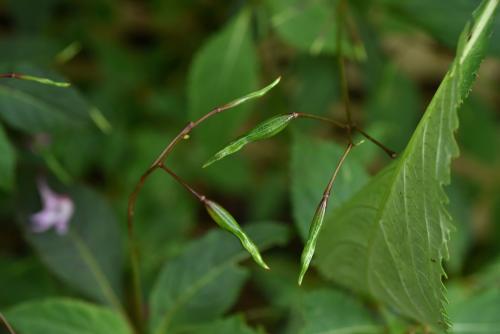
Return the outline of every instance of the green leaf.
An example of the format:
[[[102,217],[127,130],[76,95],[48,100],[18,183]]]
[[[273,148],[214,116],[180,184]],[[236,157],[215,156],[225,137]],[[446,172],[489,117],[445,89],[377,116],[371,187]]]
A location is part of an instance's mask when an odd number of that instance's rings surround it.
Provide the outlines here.
[[[187,327],[182,329],[182,334],[197,334],[201,333],[206,334],[255,334],[256,332],[247,325],[244,320],[242,316],[234,316],[234,317],[218,320],[206,325],[196,326],[193,328]]]
[[[279,36],[288,43],[300,50],[314,54],[324,53],[329,54],[335,54],[337,50],[337,27],[336,8],[335,4],[330,1],[324,0],[311,1],[291,0],[269,0],[267,1],[271,14],[271,21]],[[345,36],[343,36],[342,44],[344,52],[347,56],[362,59],[366,56],[362,45],[351,45]]]
[[[62,88],[23,80],[7,79],[0,80],[0,117],[12,126],[30,133],[63,130],[70,128],[78,128],[90,124],[89,112],[91,107],[81,96],[77,91],[71,88]],[[57,75],[26,65],[17,65],[15,66],[2,66],[2,72],[14,72],[44,78],[53,78],[58,81],[65,81]]]
[[[497,288],[486,291],[472,294],[459,301],[450,300],[449,314],[453,324],[450,333],[470,334],[485,333],[496,333],[500,327],[500,320],[498,316],[500,313],[500,289]]]
[[[438,1],[430,0],[407,0],[403,1],[397,0],[383,0],[395,14],[400,15],[404,21],[413,23],[421,27],[435,38],[449,47],[453,48],[457,39],[459,36],[464,22],[468,19],[470,14],[474,9],[478,1],[464,0],[442,0]],[[492,54],[500,57],[500,21],[493,23],[494,38],[489,49]]]
[[[451,225],[450,218],[445,206],[448,200],[441,186],[450,182],[450,160],[459,154],[453,133],[458,127],[457,110],[470,90],[484,53],[498,0],[483,1],[474,16],[474,24],[467,26],[461,37],[456,58],[402,155],[374,178],[326,222],[317,249],[318,267],[323,274],[344,286],[363,294],[367,294],[391,306],[403,315],[433,327],[446,327],[447,321],[443,305],[445,292],[441,279],[444,274],[441,264],[443,258],[447,257],[447,241]]]
[[[460,119],[461,129],[457,139],[462,150],[467,154],[487,164],[494,164],[499,162],[500,156],[498,149],[500,146],[500,135],[499,126],[496,121],[495,110],[483,103],[478,99],[473,96],[465,102],[459,116]]]
[[[4,308],[24,301],[43,298],[56,295],[58,292],[58,283],[48,272],[41,262],[36,258],[32,256],[23,258],[15,257],[0,257],[0,286],[9,288],[0,289],[0,308]]]
[[[121,238],[121,232],[114,214],[104,199],[94,192],[84,188],[80,188],[70,191],[70,197],[74,200],[75,210],[74,215],[69,223],[69,230],[67,234],[60,235],[51,230],[41,233],[32,233],[26,223],[26,236],[28,240],[38,253],[42,260],[56,276],[74,288],[94,299],[109,305],[118,310],[122,310],[120,301],[123,257],[123,252]],[[38,208],[33,208],[31,212],[35,212]]]
[[[339,158],[344,150],[336,144],[316,139],[312,139],[308,136],[300,134],[294,132],[292,144],[290,172],[292,181],[291,193],[294,221],[303,240],[307,238],[310,224],[328,182]],[[368,175],[357,161],[349,156],[336,179],[333,191],[327,210],[327,214],[337,207],[344,203],[362,187],[368,180]]]
[[[376,323],[371,315],[365,307],[352,297],[331,289],[321,289],[308,292],[302,295],[301,299],[296,302],[292,319],[293,324],[287,333],[315,334],[320,333],[332,333],[353,334],[362,333],[366,334],[373,333],[383,333],[381,326]]]
[[[107,334],[111,333],[122,334],[131,334],[133,333],[126,320],[116,313],[106,308],[80,301],[60,298],[61,299],[50,299],[24,303],[10,309],[5,312],[5,316],[11,325],[18,333],[27,334]]]
[[[196,55],[190,69],[188,88],[189,116],[192,121],[204,115],[214,108],[257,89],[257,62],[249,24],[251,14],[247,11],[243,11],[221,31],[212,37],[208,41]],[[230,131],[220,131],[220,129],[235,129],[249,111],[249,105],[243,105],[237,109],[222,114],[215,119],[205,123],[196,132],[196,136],[200,136],[206,148],[211,149],[221,145],[230,138]]]
[[[15,164],[16,157],[15,156],[15,151],[8,138],[2,125],[0,123],[0,185],[0,189],[7,190],[11,190],[13,186],[14,182]]]
[[[399,72],[394,65],[385,66],[383,73],[372,94],[368,103],[368,111],[367,109],[368,122],[371,126],[380,127],[384,131],[375,138],[394,151],[399,152],[404,149],[411,135],[417,124],[421,109],[417,87],[409,78]]]
[[[247,270],[237,266],[237,262],[242,261],[250,256],[241,246],[237,240],[226,232],[217,230],[210,232],[200,240],[194,242],[176,259],[166,264],[159,276],[150,298],[151,318],[150,328],[152,333],[156,334],[167,333],[175,333],[177,329],[184,325],[205,322],[213,319],[222,314],[233,305],[248,274]],[[283,226],[275,224],[268,223],[250,225],[246,231],[249,235],[261,249],[272,245],[285,243],[288,237],[288,230]]]

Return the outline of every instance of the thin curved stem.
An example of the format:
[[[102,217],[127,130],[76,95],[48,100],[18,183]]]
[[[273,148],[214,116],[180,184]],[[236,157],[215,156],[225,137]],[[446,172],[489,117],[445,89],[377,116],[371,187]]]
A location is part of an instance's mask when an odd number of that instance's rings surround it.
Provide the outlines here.
[[[137,241],[135,236],[134,227],[134,214],[138,196],[146,181],[152,173],[158,169],[162,169],[172,176],[197,198],[204,203],[206,197],[201,195],[182,180],[171,170],[164,165],[166,159],[180,141],[188,138],[191,131],[203,122],[213,116],[221,112],[236,106],[242,102],[242,98],[231,102],[219,107],[215,108],[195,121],[187,124],[174,138],[165,148],[141,177],[134,187],[134,191],[130,195],[128,203],[128,213],[127,218],[129,243],[131,243],[130,258],[132,274],[133,304],[136,324],[140,333],[143,333],[144,316],[143,297],[139,266],[139,258]]]
[[[304,113],[295,113],[298,117],[302,118],[306,118],[320,121],[328,123],[338,127],[342,129],[353,130],[358,132],[367,139],[379,147],[388,154],[388,156],[394,159],[398,154],[388,148],[383,144],[379,141],[367,133],[354,123],[351,127],[347,124],[342,123],[332,119],[316,115]]]

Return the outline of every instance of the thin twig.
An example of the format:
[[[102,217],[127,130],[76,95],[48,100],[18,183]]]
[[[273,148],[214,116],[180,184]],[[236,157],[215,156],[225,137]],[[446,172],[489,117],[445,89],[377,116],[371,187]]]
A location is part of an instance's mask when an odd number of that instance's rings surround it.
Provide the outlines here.
[[[350,107],[350,100],[346,75],[345,66],[345,61],[343,51],[343,46],[342,39],[344,18],[346,10],[347,5],[345,0],[340,0],[340,1],[337,7],[337,27],[338,25],[337,34],[337,57],[338,61],[341,90],[342,99],[344,104],[344,108],[346,116],[347,122],[347,129],[349,138],[349,142],[352,143],[352,133],[351,129],[353,124],[351,112]]]
[[[200,201],[200,202],[205,203],[207,199],[205,195],[201,195],[175,173],[170,169],[162,164],[162,165],[159,167],[170,175],[187,190]]]
[[[383,144],[367,133],[358,126],[354,124],[350,129],[357,131],[367,139],[372,142],[386,152],[388,156],[394,159],[397,155],[396,153],[388,148]],[[348,125],[329,118],[324,117],[311,114],[303,113],[294,113],[299,117],[312,119],[325,122],[336,126],[343,129],[349,129]]]
[[[346,158],[350,152],[353,146],[353,143],[348,143],[348,144],[343,154],[339,160],[330,180],[325,189],[323,196],[323,198],[327,198],[330,196],[333,186],[334,183],[341,168],[344,163]]]
[[[294,113],[298,116],[296,117],[307,118],[317,120],[318,120],[332,124],[340,128],[344,129],[348,129],[350,127],[346,124],[342,123],[335,120],[320,116],[312,114],[302,113]]]
[[[7,329],[10,334],[16,334],[14,330],[9,323],[2,313],[0,311],[0,320],[4,325]]]
[[[236,100],[222,106],[215,108],[195,121],[187,124],[174,138],[159,155],[152,164],[140,178],[129,198],[128,205],[128,215],[127,219],[129,240],[131,244],[130,256],[133,285],[133,300],[135,319],[141,333],[143,332],[142,325],[144,323],[143,304],[143,295],[142,291],[139,267],[139,260],[138,247],[134,230],[134,220],[135,208],[138,196],[149,176],[158,169],[162,169],[172,176],[201,201],[205,202],[205,196],[199,194],[190,187],[183,181],[172,171],[165,166],[164,162],[175,147],[182,139],[187,139],[192,130],[206,120],[215,115],[231,108],[241,103],[241,100]]]
[[[354,129],[361,134],[366,138],[378,146],[383,150],[389,155],[389,157],[393,158],[393,159],[397,157],[397,153],[393,151],[388,148],[383,144],[379,141],[372,137],[356,125],[354,125]]]

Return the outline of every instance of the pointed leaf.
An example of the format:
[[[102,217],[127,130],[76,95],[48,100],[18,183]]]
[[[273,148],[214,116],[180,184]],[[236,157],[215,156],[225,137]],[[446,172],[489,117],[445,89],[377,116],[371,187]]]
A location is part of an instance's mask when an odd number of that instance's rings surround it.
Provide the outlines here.
[[[228,318],[215,321],[209,324],[194,327],[193,329],[186,329],[181,332],[184,334],[197,334],[201,333],[206,334],[256,334],[256,332],[245,323],[243,317],[239,316]]]
[[[199,118],[214,108],[222,105],[235,98],[256,90],[257,86],[257,61],[254,46],[252,42],[250,26],[250,12],[242,11],[219,32],[209,39],[196,55],[190,69],[188,85],[189,119],[193,120]],[[246,115],[249,110],[249,105],[241,105],[239,109],[224,114],[216,120],[204,124],[196,132],[202,139],[206,148],[213,149],[228,140],[232,134],[228,131],[220,131],[220,129],[233,129]],[[241,104],[241,99],[237,104]]]
[[[58,299],[50,299],[24,303],[7,310],[5,316],[11,325],[18,333],[29,334],[45,334],[49,333],[54,334],[107,334],[111,333],[122,334],[132,334],[133,332],[123,317],[109,309],[85,302],[63,298]]]
[[[318,266],[322,273],[344,286],[364,294],[368,294],[392,307],[408,317],[433,327],[446,327],[447,319],[444,309],[444,289],[441,279],[444,273],[441,263],[447,256],[447,242],[451,224],[446,208],[447,198],[441,186],[450,182],[450,160],[459,154],[453,133],[458,127],[457,109],[469,92],[474,78],[484,54],[495,10],[500,0],[488,0],[482,2],[474,16],[474,24],[466,28],[462,34],[455,60],[424,115],[401,157],[382,171],[365,187],[327,221],[319,240],[317,252]]]
[[[176,329],[188,324],[194,324],[213,320],[231,307],[238,295],[243,283],[248,275],[246,270],[236,265],[240,261],[249,257],[249,255],[234,237],[223,231],[217,230],[209,233],[199,240],[194,242],[177,258],[165,264],[152,291],[150,302],[151,314],[150,330],[153,334],[169,333],[176,333]],[[266,248],[272,245],[285,243],[288,238],[288,230],[282,225],[268,223],[250,225],[245,231],[256,243],[261,248]]]

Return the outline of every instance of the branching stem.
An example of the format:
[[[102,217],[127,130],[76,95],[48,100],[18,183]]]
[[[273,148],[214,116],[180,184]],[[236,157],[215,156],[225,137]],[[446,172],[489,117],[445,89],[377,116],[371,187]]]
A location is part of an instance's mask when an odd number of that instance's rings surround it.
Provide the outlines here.
[[[144,321],[143,295],[142,291],[139,264],[139,258],[137,241],[135,236],[134,227],[134,220],[135,208],[138,196],[148,178],[158,169],[164,170],[199,200],[204,204],[207,198],[197,192],[170,169],[165,166],[165,161],[174,148],[181,140],[189,138],[189,135],[193,129],[211,117],[219,113],[236,106],[242,102],[241,98],[219,107],[215,108],[195,121],[187,124],[174,138],[165,148],[147,170],[143,174],[135,185],[134,189],[129,198],[128,205],[127,223],[128,227],[128,235],[131,246],[130,254],[130,258],[132,274],[133,301],[134,315],[136,324],[140,333],[144,331],[143,327]]]

